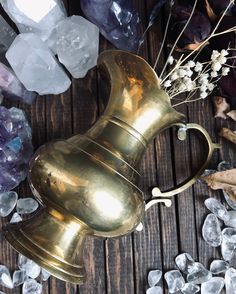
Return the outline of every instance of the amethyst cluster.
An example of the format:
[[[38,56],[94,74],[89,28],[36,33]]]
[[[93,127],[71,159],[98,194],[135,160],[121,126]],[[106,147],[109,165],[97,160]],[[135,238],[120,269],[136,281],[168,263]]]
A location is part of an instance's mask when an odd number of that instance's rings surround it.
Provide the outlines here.
[[[139,16],[136,10],[132,7],[131,1],[123,0],[115,0],[117,1],[109,0],[80,0],[81,7],[86,17],[92,22],[98,26],[102,35],[118,48],[132,52],[137,51],[141,37],[140,30],[140,21]]]
[[[1,106],[0,109],[0,193],[8,191],[18,186],[20,182],[26,178],[28,169],[28,164],[33,152],[32,139],[31,129],[24,113],[22,110],[15,108],[7,109]]]

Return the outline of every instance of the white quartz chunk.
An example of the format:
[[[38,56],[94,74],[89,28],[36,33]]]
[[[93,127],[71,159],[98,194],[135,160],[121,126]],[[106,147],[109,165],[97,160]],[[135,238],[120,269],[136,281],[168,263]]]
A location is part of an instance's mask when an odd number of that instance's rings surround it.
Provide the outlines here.
[[[84,18],[80,16],[76,16],[74,15],[63,20],[55,27],[50,36],[47,43],[58,57],[61,63],[65,65],[65,66],[74,78],[83,78],[87,74],[88,70],[95,66],[97,62],[99,46],[99,28]]]
[[[9,16],[16,24],[20,32],[23,33],[31,32],[39,35],[44,42],[48,37],[56,24],[66,17],[66,13],[64,5],[62,0],[42,0],[38,1],[26,0],[1,0],[1,3],[4,9]]]
[[[9,63],[17,76],[27,89],[31,91],[35,91],[42,95],[49,94],[59,94],[65,92],[69,87],[71,83],[70,80],[56,59],[51,51],[39,37],[31,33],[26,34],[22,34],[18,35],[6,53],[6,57]]]

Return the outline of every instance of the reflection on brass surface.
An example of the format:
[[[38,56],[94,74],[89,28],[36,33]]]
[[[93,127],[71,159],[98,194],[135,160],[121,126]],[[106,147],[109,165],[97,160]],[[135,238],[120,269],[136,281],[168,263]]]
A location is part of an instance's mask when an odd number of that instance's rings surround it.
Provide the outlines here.
[[[163,193],[156,187],[153,191],[153,198],[146,206],[142,191],[136,186],[140,175],[136,170],[139,162],[149,142],[161,131],[174,125],[184,129],[196,129],[204,135],[208,144],[209,152],[206,162],[208,162],[215,147],[205,130],[194,124],[184,125],[184,116],[171,108],[169,96],[160,88],[158,78],[150,66],[140,57],[120,51],[106,51],[99,56],[98,64],[101,74],[107,78],[111,90],[109,102],[103,116],[97,122],[85,135],[77,135],[67,140],[60,140],[49,143],[39,149],[30,164],[29,182],[34,195],[42,204],[44,208],[29,220],[18,224],[11,224],[5,228],[5,235],[8,241],[22,254],[32,259],[58,278],[67,281],[75,283],[84,283],[85,273],[82,257],[84,240],[87,235],[108,238],[121,236],[131,233],[140,223],[146,210],[155,203],[163,202],[170,207],[170,200],[166,198],[182,191],[192,185],[204,168],[205,163],[196,176],[173,190]]]

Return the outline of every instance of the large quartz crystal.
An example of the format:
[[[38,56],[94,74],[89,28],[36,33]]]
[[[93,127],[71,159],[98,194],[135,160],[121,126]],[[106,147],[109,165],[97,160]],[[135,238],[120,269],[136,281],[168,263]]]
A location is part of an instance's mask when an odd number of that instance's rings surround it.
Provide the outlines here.
[[[104,36],[106,38],[117,47],[124,50],[131,51],[136,51],[138,47],[141,37],[139,30],[140,19],[138,13],[134,9],[131,1],[123,0],[82,0],[80,2],[83,11],[87,18],[99,27],[100,31]]]
[[[56,59],[51,51],[39,37],[31,33],[26,34],[22,34],[18,35],[7,52],[6,55],[7,59],[17,76],[27,89],[31,91],[35,91],[42,95],[47,94],[59,94],[66,91],[69,87],[71,83],[68,77]]]
[[[30,104],[34,101],[36,97],[36,93],[28,91],[19,80],[12,71],[12,70],[2,63],[0,61],[0,91],[3,95],[3,96],[12,100],[20,100],[29,104]]]
[[[74,78],[83,78],[87,74],[88,70],[95,66],[97,62],[98,53],[99,47],[99,29],[93,24],[87,20],[80,16],[76,16],[74,15],[63,20],[55,27],[47,43],[58,57],[61,63],[65,65],[65,66]]]
[[[5,61],[5,54],[7,50],[10,46],[14,40],[16,36],[16,34],[15,32],[0,14],[0,61],[3,62]]]
[[[206,218],[203,225],[202,232],[203,237],[206,242],[213,247],[217,247],[221,245],[222,240],[221,229],[219,221],[217,217],[213,214],[209,214]]]
[[[1,168],[0,179],[0,193],[4,192],[9,191],[19,185],[19,183],[25,179],[28,171],[28,163],[32,155],[33,151],[31,129],[24,113],[22,110],[15,108],[7,109],[4,107],[0,107],[0,164]]]
[[[46,40],[57,23],[66,17],[66,12],[62,0],[42,0],[38,1],[24,0],[1,0],[1,3],[4,9],[9,16],[16,24],[18,28],[21,33],[31,32],[39,35],[44,41]]]

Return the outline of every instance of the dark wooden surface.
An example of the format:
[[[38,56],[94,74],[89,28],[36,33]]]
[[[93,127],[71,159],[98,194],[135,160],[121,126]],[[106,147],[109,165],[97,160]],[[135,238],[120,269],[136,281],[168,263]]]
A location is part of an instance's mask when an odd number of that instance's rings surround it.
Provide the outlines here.
[[[87,282],[82,286],[77,286],[65,283],[53,278],[44,284],[43,293],[48,294],[144,294],[147,288],[147,273],[153,269],[160,269],[166,271],[175,268],[174,259],[176,255],[182,252],[188,252],[207,267],[212,259],[219,256],[219,250],[209,247],[201,237],[201,227],[207,211],[204,205],[204,201],[209,195],[221,199],[221,193],[211,191],[204,185],[197,183],[191,188],[174,198],[172,208],[156,205],[146,213],[144,223],[144,230],[123,238],[112,240],[104,240],[92,238],[87,239],[85,247],[84,258],[87,274]],[[17,106],[25,110],[32,126],[33,132],[33,143],[36,148],[48,141],[58,138],[67,138],[76,133],[84,133],[96,120],[105,107],[104,97],[99,86],[97,71],[93,68],[84,79],[73,80],[72,86],[64,95],[39,97],[34,105],[28,106],[21,104]],[[195,136],[191,135],[185,143],[178,142],[173,131],[169,130],[159,135],[150,145],[141,163],[140,170],[142,177],[140,185],[144,192],[146,199],[150,198],[150,187],[157,186],[164,190],[173,186],[180,182],[193,172],[201,162],[204,149]],[[222,143],[223,147],[220,151],[215,153],[210,166],[215,167],[219,161],[224,160],[234,163],[236,159],[234,146],[218,138],[218,131],[223,126],[235,128],[235,123],[229,120],[225,121],[214,119],[212,101],[208,99],[188,106],[181,106],[178,110],[185,114],[188,121],[198,123],[207,129],[214,140]],[[165,13],[162,17],[150,31],[140,53],[152,66],[161,44]],[[17,254],[4,239],[1,233],[0,244],[0,263],[8,265],[12,271],[16,268]],[[141,15],[143,26],[156,0],[134,0],[134,4]],[[78,0],[69,0],[65,2],[69,15],[81,14]],[[17,189],[20,197],[30,196],[31,192],[26,182]],[[101,37],[100,51],[113,47]],[[2,289],[7,293],[20,293],[20,287],[13,290]],[[2,225],[9,223],[9,219],[2,219]],[[162,60],[157,67],[162,68]]]

